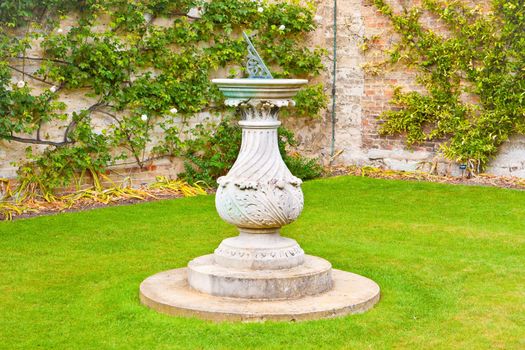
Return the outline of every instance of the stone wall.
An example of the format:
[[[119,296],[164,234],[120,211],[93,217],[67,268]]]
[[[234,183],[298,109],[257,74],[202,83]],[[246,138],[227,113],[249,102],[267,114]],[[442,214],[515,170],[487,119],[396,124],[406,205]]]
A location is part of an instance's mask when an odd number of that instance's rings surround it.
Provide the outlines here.
[[[369,165],[401,170],[429,169],[433,165],[438,165],[439,172],[457,175],[461,173],[457,165],[438,157],[439,144],[431,142],[408,149],[402,137],[378,136],[378,116],[391,107],[388,102],[392,96],[394,86],[399,85],[409,89],[421,89],[414,82],[415,73],[404,67],[393,67],[378,74],[367,73],[366,66],[372,66],[383,58],[382,51],[397,39],[386,18],[379,13],[369,0],[338,0],[336,95],[334,157],[331,157],[332,145],[332,135],[331,108],[325,111],[319,119],[307,119],[287,118],[283,123],[294,130],[300,143],[299,152],[319,159],[326,164],[330,163],[346,165]],[[318,80],[325,83],[328,96],[332,90],[333,38],[333,0],[319,1],[318,14],[320,28],[309,38],[311,46],[324,46],[330,53],[325,62],[327,70]],[[525,137],[514,137],[501,148],[500,153],[489,166],[488,173],[525,177]],[[138,182],[149,182],[158,174],[174,176],[181,170],[180,160],[159,160],[143,171],[122,165],[112,170],[116,177],[132,176]],[[9,144],[0,142],[0,177],[14,177],[16,168],[10,164],[22,158],[24,145]],[[81,94],[63,94],[72,110],[84,108],[89,102]],[[409,6],[418,0],[389,0],[398,10],[401,4]],[[371,44],[371,49],[364,53],[361,49],[364,38],[375,38]],[[431,17],[423,19],[435,29],[440,23]],[[475,4],[487,4],[489,0],[484,0]],[[197,117],[196,123],[206,117]]]
[[[106,174],[111,180],[117,183],[131,179],[134,184],[150,183],[154,181],[157,176],[166,176],[170,178],[176,178],[177,174],[183,171],[183,163],[180,159],[174,158],[158,159],[146,163],[145,167],[140,169],[135,161],[131,158],[120,162],[109,169]],[[0,178],[15,179],[18,166],[26,160],[26,148],[30,147],[33,153],[37,154],[45,150],[47,146],[0,140]],[[75,112],[87,109],[97,102],[96,98],[86,96],[88,90],[83,89],[61,91],[58,100],[66,104],[66,109],[62,112],[70,116]],[[23,80],[32,88],[32,93],[36,95],[51,87],[28,76],[39,68],[39,61],[19,60],[10,63],[16,68],[24,71],[27,75],[14,71],[12,75],[13,83]],[[43,125],[40,138],[46,141],[61,142],[64,137],[64,132],[69,120],[64,120],[61,124]],[[179,118],[179,129],[190,128],[200,123],[217,123],[219,119],[208,112],[203,112],[184,122]],[[96,132],[106,128],[114,122],[108,115],[95,111],[92,115],[92,122]],[[69,31],[76,23],[76,18],[71,16],[62,19],[59,27],[64,32]],[[30,50],[26,52],[26,57],[42,57],[42,51],[38,41],[34,41]],[[152,140],[146,150],[146,155],[161,135],[162,129],[158,126],[152,133]],[[106,30],[109,20],[103,16],[95,30]],[[153,23],[158,26],[168,26],[173,22],[168,19],[158,18]],[[32,139],[35,135],[16,135]],[[220,76],[226,72],[218,72]]]
[[[393,67],[371,74],[365,67],[373,67],[385,57],[383,51],[398,39],[387,18],[381,15],[369,0],[338,0],[337,25],[336,115],[335,132],[335,164],[352,165],[368,165],[400,170],[427,170],[436,165],[439,172],[459,176],[461,172],[458,165],[439,157],[439,142],[429,142],[410,148],[406,147],[402,136],[378,136],[378,116],[384,111],[393,107],[388,103],[393,94],[394,86],[401,86],[408,90],[420,90],[415,81],[415,73],[403,66]],[[491,163],[487,171],[499,175],[525,177],[525,137],[515,136],[502,146],[499,154]],[[331,160],[329,156],[331,145],[331,108],[325,114],[323,119],[315,122],[323,133],[323,137],[308,135],[317,128],[295,128],[297,132],[307,141],[314,140],[322,140],[323,144],[314,146],[309,142],[303,143],[303,151],[320,157],[327,163]],[[323,27],[319,29],[324,33],[323,45],[332,52],[333,30],[333,1],[322,2],[318,12],[323,19]],[[397,10],[417,4],[419,0],[389,0],[390,4]],[[438,30],[445,31],[437,19],[424,15],[422,19],[426,25]],[[374,38],[365,54],[361,48],[366,38]],[[325,77],[328,93],[331,89],[331,74],[327,73]],[[488,8],[488,0],[470,2]],[[325,62],[330,70],[333,61],[333,55]]]

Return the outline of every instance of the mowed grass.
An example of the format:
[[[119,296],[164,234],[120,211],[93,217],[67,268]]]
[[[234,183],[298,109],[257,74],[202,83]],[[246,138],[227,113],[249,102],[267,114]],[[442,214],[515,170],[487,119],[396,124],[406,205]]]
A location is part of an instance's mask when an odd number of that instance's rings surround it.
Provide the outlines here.
[[[283,234],[297,239],[307,253],[325,257],[337,268],[361,274],[375,280],[382,289],[381,301],[369,313],[342,318],[294,323],[217,323],[162,315],[141,305],[138,298],[138,287],[143,279],[160,271],[184,266],[194,257],[212,252],[222,239],[236,234],[236,230],[219,219],[215,211],[213,196],[163,201],[0,223],[0,348],[7,349],[315,349],[525,349],[525,192],[504,189],[379,180],[354,177],[340,177],[304,183],[306,207],[299,221],[283,229]]]

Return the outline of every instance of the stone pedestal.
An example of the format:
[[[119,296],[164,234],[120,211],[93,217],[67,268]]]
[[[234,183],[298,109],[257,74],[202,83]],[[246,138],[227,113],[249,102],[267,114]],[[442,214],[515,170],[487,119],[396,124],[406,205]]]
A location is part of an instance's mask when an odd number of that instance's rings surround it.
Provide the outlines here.
[[[216,195],[216,208],[222,219],[238,227],[239,236],[225,239],[212,254],[199,257],[191,261],[187,268],[168,271],[152,276],[143,282],[140,289],[141,302],[161,312],[177,315],[188,315],[217,320],[260,320],[271,319],[288,320],[330,317],[365,311],[373,306],[379,299],[379,287],[373,281],[357,275],[333,269],[330,263],[322,258],[306,255],[295,240],[280,236],[280,228],[296,220],[303,209],[303,194],[301,190],[301,180],[291,174],[280,155],[278,147],[279,108],[293,103],[292,97],[306,81],[287,79],[218,79],[214,81],[225,95],[227,104],[238,107],[243,117],[239,123],[243,130],[241,150],[235,163],[227,175],[218,179],[218,187]]]

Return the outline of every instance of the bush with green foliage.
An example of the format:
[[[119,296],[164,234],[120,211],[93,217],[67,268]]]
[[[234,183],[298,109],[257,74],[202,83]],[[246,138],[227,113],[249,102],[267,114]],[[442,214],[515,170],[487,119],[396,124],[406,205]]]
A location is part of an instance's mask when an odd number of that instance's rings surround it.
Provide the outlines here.
[[[19,175],[23,178],[41,178],[46,191],[69,184],[77,173],[86,170],[100,172],[116,162],[130,158],[142,169],[155,158],[188,155],[188,160],[199,167],[197,155],[184,151],[207,143],[209,137],[222,138],[220,129],[215,137],[203,132],[201,141],[181,139],[180,125],[202,112],[217,114],[225,110],[220,92],[209,81],[218,70],[230,70],[230,76],[243,76],[246,46],[240,34],[241,30],[256,33],[254,41],[264,59],[274,70],[274,76],[282,78],[294,76],[312,78],[324,69],[321,60],[325,50],[318,48],[305,47],[305,35],[315,29],[313,1],[288,0],[276,2],[241,0],[156,0],[140,1],[118,0],[5,0],[0,3],[0,134],[0,140],[36,145],[44,145],[48,147],[42,154],[28,150],[28,162],[20,166]],[[327,101],[321,86],[310,86],[300,93],[295,112],[299,115],[316,115]],[[70,114],[64,112],[67,105],[59,100],[62,92],[85,91],[85,95],[96,100],[91,106]],[[206,164],[209,180],[220,174],[232,157],[231,147]],[[23,81],[16,83],[12,81],[12,72],[22,73],[24,78],[48,86],[39,94]],[[47,138],[42,129],[64,123],[63,136],[60,140]],[[104,115],[112,123],[101,130],[93,126],[94,115]],[[70,28],[60,28],[62,16],[76,18],[75,24]],[[44,52],[42,57],[32,57],[29,52],[37,41]],[[30,74],[23,68],[28,61],[39,68]],[[160,129],[164,136],[157,141],[153,132]],[[161,26],[155,19],[163,19]]]
[[[241,129],[237,124],[233,124],[231,120],[224,119],[215,128],[210,128],[198,127],[193,130],[194,137],[188,141],[182,157],[187,160],[184,163],[185,171],[178,176],[192,184],[201,180],[210,186],[216,186],[215,179],[226,174],[235,161],[240,148],[242,135]]]
[[[278,145],[280,153],[285,163],[293,175],[303,180],[308,180],[320,177],[323,175],[324,170],[318,159],[312,158],[308,158],[296,153],[289,154],[287,151],[288,148],[292,148],[298,145],[294,135],[290,130],[283,127],[278,128]]]
[[[525,8],[523,0],[491,0],[492,7],[490,11],[483,11],[481,6],[471,7],[458,0],[423,0],[420,7],[413,7],[398,14],[383,0],[373,0],[379,11],[390,19],[396,32],[400,34],[401,39],[389,52],[391,63],[401,62],[417,69],[419,73],[417,80],[427,90],[423,93],[402,91],[399,87],[395,92],[392,102],[398,109],[383,113],[384,123],[380,132],[387,134],[405,134],[409,145],[430,140],[446,139],[441,148],[443,153],[448,159],[468,165],[469,171],[478,172],[484,169],[490,160],[497,152],[499,146],[514,134],[525,134]],[[443,34],[422,25],[420,20],[423,13],[437,17],[445,26],[447,34]],[[465,95],[473,96],[475,103],[470,99],[464,99]]]
[[[233,124],[231,120],[223,119],[213,130],[209,128],[198,128],[194,130],[196,137],[189,141],[183,155],[185,159],[185,171],[178,176],[190,183],[202,181],[211,186],[216,186],[215,179],[226,174],[235,161],[239,152],[242,136],[242,130],[237,124]],[[285,163],[294,175],[304,180],[316,178],[321,176],[323,172],[323,168],[316,159],[310,159],[297,154],[289,155],[286,151],[287,147],[298,146],[292,131],[280,126],[278,130],[278,148]]]

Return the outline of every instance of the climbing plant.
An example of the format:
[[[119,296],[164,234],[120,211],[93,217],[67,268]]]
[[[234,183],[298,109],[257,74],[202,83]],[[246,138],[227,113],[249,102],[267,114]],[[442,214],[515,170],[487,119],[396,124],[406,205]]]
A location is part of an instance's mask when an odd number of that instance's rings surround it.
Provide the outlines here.
[[[41,182],[46,191],[69,184],[76,174],[86,171],[101,172],[116,162],[130,160],[142,169],[154,159],[164,157],[183,157],[189,154],[187,142],[193,147],[207,143],[193,140],[200,134],[193,131],[192,117],[205,112],[212,116],[225,110],[221,94],[209,81],[218,70],[232,77],[240,77],[244,74],[243,62],[246,52],[245,44],[240,34],[242,30],[256,34],[253,41],[277,77],[314,77],[322,71],[323,49],[305,47],[304,36],[316,28],[314,1],[196,0],[4,0],[0,5],[0,140],[27,144],[27,162],[20,164],[19,176]],[[309,97],[297,100],[296,114],[316,115],[326,100],[322,88],[312,85],[299,95]],[[91,105],[71,113],[66,113],[68,105],[61,97],[70,92],[80,92],[93,101]],[[36,152],[31,145],[43,145],[45,150]],[[38,67],[33,72],[25,68],[30,64]],[[42,55],[31,54],[39,49]]]
[[[380,131],[385,134],[405,134],[408,145],[430,140],[445,140],[441,145],[442,153],[449,159],[466,164],[471,172],[481,172],[497,151],[499,146],[513,134],[525,134],[525,8],[523,0],[492,0],[490,10],[478,6],[472,7],[459,0],[422,0],[421,5],[395,12],[386,0],[372,0],[379,11],[390,19],[395,31],[400,34],[400,41],[389,50],[390,63],[404,63],[418,70],[417,82],[425,88],[424,92],[396,89],[392,102],[398,108],[382,114],[383,124]],[[437,31],[423,25],[422,17],[432,17],[444,26]]]

